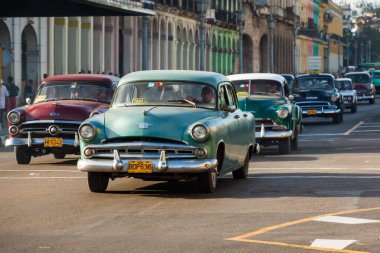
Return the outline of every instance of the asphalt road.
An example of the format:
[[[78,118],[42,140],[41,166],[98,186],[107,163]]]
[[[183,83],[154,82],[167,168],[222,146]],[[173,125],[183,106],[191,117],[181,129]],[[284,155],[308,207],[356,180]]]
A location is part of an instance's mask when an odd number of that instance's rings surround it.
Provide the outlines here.
[[[380,252],[380,99],[378,105],[361,104],[356,115],[347,111],[344,115],[344,122],[338,125],[332,124],[330,119],[306,119],[304,130],[300,137],[299,150],[288,155],[279,155],[276,148],[265,148],[260,155],[255,155],[251,161],[249,178],[245,180],[234,180],[230,174],[219,178],[216,194],[198,194],[196,181],[172,183],[162,182],[147,182],[136,179],[117,179],[111,182],[107,193],[97,194],[89,192],[85,173],[76,171],[76,155],[57,161],[52,155],[33,159],[30,165],[17,165],[11,149],[0,148],[0,252],[191,252],[258,252],[262,253],[325,252]]]

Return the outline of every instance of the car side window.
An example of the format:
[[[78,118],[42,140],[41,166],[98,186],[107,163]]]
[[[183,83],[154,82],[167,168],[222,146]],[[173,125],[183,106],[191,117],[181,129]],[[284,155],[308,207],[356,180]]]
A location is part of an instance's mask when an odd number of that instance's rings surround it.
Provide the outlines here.
[[[224,85],[220,87],[218,93],[218,108],[221,110],[226,110],[228,107],[228,98],[226,90],[226,88]]]
[[[230,108],[235,107],[235,108],[237,107],[236,104],[235,98],[234,94],[233,89],[230,85],[226,85],[227,90],[228,104]]]

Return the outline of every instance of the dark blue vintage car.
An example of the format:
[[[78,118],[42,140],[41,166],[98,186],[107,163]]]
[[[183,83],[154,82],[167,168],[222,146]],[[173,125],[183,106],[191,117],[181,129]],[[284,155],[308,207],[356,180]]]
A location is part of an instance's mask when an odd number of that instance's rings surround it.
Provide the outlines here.
[[[333,124],[338,124],[343,121],[344,102],[341,95],[336,87],[336,81],[334,76],[330,74],[319,74],[313,75],[309,74],[305,74],[296,77],[293,89],[293,94],[297,105],[301,106],[303,118],[314,117],[319,117],[332,118]]]

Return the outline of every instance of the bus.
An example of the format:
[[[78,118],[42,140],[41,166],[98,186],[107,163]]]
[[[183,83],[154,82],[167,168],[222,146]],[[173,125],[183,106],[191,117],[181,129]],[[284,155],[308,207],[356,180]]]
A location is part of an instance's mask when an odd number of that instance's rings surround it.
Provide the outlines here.
[[[380,70],[380,62],[374,62],[370,63],[362,63],[358,64],[358,70],[361,71],[367,71]]]

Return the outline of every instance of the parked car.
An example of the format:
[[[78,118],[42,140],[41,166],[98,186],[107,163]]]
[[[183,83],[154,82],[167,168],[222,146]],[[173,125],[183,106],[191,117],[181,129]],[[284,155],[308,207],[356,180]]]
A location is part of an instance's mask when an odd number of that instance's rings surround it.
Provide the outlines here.
[[[87,173],[89,188],[92,192],[105,192],[110,178],[127,177],[141,178],[145,180],[162,180],[173,181],[197,178],[201,192],[214,192],[216,188],[217,176],[232,172],[234,178],[238,179],[247,178],[249,161],[253,152],[257,150],[254,133],[255,123],[253,115],[239,109],[236,94],[232,85],[225,76],[217,73],[198,71],[190,71],[163,70],[159,71],[143,71],[131,73],[122,78],[115,92],[111,107],[107,112],[88,119],[80,126],[79,131],[81,147],[81,157],[77,165],[78,169]]]
[[[332,74],[304,74],[296,77],[294,84],[293,94],[296,104],[300,106],[302,110],[302,114],[303,118],[316,117],[323,117],[327,118],[331,117],[334,124],[338,124],[343,121],[343,115],[344,107],[343,98],[336,87],[335,78]]]
[[[350,78],[351,79],[354,86],[354,88],[357,92],[358,101],[369,101],[370,104],[374,104],[375,102],[376,91],[374,86],[372,82],[370,74],[367,72],[349,72],[351,73],[347,73],[343,76],[346,78]]]
[[[343,97],[344,106],[345,110],[346,108],[350,109],[352,113],[356,113],[357,111],[357,95],[356,90],[353,89],[353,87],[352,82],[350,78],[339,78],[337,79],[336,80],[336,87],[338,88],[339,92]]]
[[[288,84],[290,95],[292,92],[293,86],[295,78],[295,76],[291,74],[281,74],[281,76],[283,76],[286,80]]]
[[[372,80],[376,90],[376,93],[380,93],[380,70],[374,70],[372,74]]]
[[[276,74],[269,74],[254,73],[250,74],[240,74],[227,76],[235,86],[239,100],[239,107],[243,110],[251,112],[255,116],[256,124],[255,136],[258,143],[264,146],[278,146],[280,153],[285,154],[289,153],[290,149],[297,150],[298,146],[298,136],[302,129],[302,117],[300,108],[293,103],[293,96],[289,96],[289,88],[286,80],[283,76]]]
[[[117,77],[105,75],[87,74],[72,74],[68,75],[59,75],[46,78],[40,85],[33,103],[28,98],[26,106],[19,107],[9,112],[7,116],[9,127],[9,137],[6,141],[5,146],[13,146],[15,153],[17,164],[29,164],[32,156],[35,157],[53,153],[55,158],[60,159],[64,158],[66,154],[79,154],[79,140],[77,132],[80,125],[83,121],[89,117],[103,112],[108,109],[114,88],[119,80]]]

